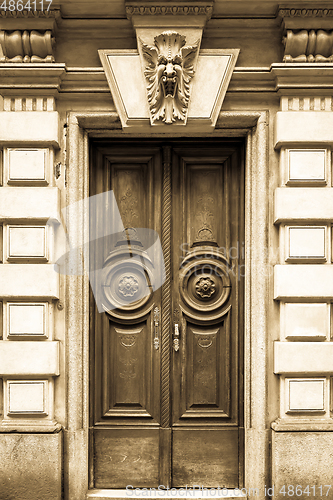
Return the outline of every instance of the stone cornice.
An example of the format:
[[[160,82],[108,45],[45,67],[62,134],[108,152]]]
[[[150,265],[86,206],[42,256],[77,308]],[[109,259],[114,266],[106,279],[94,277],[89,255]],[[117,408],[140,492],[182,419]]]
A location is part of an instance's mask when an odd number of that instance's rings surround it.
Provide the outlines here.
[[[20,12],[16,11],[11,12],[9,11],[1,11],[0,16],[0,29],[9,31],[14,30],[50,30],[54,31],[56,28],[57,22],[61,17],[60,9],[53,9],[48,12],[40,11],[24,11]]]
[[[312,29],[319,30],[317,29],[329,30],[333,28],[333,4],[325,5],[321,4],[313,8],[308,8],[301,4],[295,2],[288,5],[289,6],[280,5],[278,9],[278,16],[282,21],[282,26],[283,30],[295,30],[306,29],[310,30]]]
[[[293,8],[288,8],[280,6],[278,11],[278,15],[282,18],[299,18],[297,17],[306,18],[322,18],[333,17],[333,8]]]
[[[110,93],[103,68],[99,67],[85,68],[66,67],[65,64],[55,63],[28,64],[5,63],[0,65],[1,80],[0,85],[0,95],[33,94],[37,92],[71,94]],[[256,93],[261,92],[294,95],[332,95],[333,63],[278,63],[268,67],[257,68],[245,67],[235,67],[227,93]]]
[[[31,18],[35,19],[44,18],[56,18],[60,16],[60,9],[52,9],[54,10],[44,11],[37,10],[35,11],[29,11],[25,10],[21,11],[13,11],[5,10],[7,11],[2,10],[0,14],[0,19],[3,18],[12,19],[10,18],[18,19],[22,18],[26,19]]]

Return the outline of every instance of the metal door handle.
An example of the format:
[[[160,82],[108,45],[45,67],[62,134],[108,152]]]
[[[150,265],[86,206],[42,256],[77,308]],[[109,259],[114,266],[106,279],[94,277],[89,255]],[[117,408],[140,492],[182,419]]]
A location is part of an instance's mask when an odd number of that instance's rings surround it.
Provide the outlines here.
[[[179,325],[180,324],[176,323],[174,325],[174,333],[173,344],[173,348],[176,352],[179,351],[180,342],[179,339],[180,336]]]
[[[157,351],[158,350],[160,345],[159,336],[159,309],[157,306],[154,310],[154,342],[153,340],[154,347]]]

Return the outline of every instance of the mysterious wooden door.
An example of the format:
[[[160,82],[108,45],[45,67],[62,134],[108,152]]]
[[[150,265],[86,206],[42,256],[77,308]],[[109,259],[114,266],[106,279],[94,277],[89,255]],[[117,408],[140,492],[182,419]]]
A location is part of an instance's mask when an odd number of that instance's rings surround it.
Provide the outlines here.
[[[160,485],[178,487],[197,485],[234,488],[242,485],[243,457],[243,336],[244,178],[243,143],[238,140],[185,140],[179,141],[96,141],[91,144],[91,196],[113,190],[117,206],[91,209],[90,224],[91,285],[94,291],[91,295],[90,452],[91,488],[156,487]],[[117,231],[109,229],[118,208],[124,226]]]

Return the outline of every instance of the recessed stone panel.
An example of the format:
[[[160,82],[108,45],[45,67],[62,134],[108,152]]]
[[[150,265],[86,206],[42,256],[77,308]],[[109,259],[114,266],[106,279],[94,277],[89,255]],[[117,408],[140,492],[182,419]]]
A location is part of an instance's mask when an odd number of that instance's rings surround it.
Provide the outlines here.
[[[24,183],[26,182],[30,183],[47,184],[47,169],[48,149],[43,148],[37,149],[9,148],[6,150],[7,154],[8,184]]]
[[[289,150],[288,161],[288,177],[287,184],[295,184],[299,183],[304,184],[310,184],[314,183],[326,184],[326,159],[327,149],[320,149],[316,150],[306,149],[300,150]]]
[[[325,260],[325,251],[326,229],[325,227],[288,227],[288,238],[289,242],[287,256],[287,260],[293,259],[306,259]]]
[[[288,401],[287,412],[325,411],[325,387],[326,379],[295,379],[293,380],[287,379],[288,389]]]
[[[8,414],[46,414],[46,387],[47,381],[7,381],[8,399]]]
[[[46,325],[46,317],[47,304],[43,303],[35,303],[31,304],[25,303],[8,303],[8,337],[21,336],[23,337],[28,336],[45,337],[47,336]]]
[[[299,340],[303,339],[312,340],[325,340],[329,337],[330,321],[330,309],[328,304],[324,303],[286,303],[282,309],[284,316],[283,320],[285,327],[285,338],[289,340]]]
[[[46,261],[47,260],[46,249],[46,226],[8,226],[8,260],[34,259]]]

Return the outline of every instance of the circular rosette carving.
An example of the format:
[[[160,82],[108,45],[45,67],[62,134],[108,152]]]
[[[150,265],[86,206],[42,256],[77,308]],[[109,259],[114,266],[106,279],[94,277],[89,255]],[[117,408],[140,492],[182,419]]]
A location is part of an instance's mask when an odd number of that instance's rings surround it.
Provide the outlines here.
[[[197,280],[195,284],[195,288],[197,296],[201,297],[203,299],[210,298],[215,294],[216,290],[216,288],[214,280],[209,276],[200,276]]]
[[[211,248],[209,255],[207,255],[207,249],[203,250],[199,249],[190,253],[182,262],[180,274],[180,290],[181,296],[186,305],[193,309],[203,312],[209,312],[214,311],[222,307],[227,301],[229,297],[231,289],[231,283],[228,270],[229,269],[227,261],[216,251]]]
[[[139,286],[139,282],[135,275],[133,274],[125,274],[121,277],[118,285],[119,291],[124,297],[134,297],[134,295],[138,292]]]
[[[129,257],[127,253],[123,255],[121,251],[113,253],[104,263],[102,277],[102,282],[103,308],[108,312],[115,309],[125,311],[134,311],[144,306],[150,299],[152,292],[152,285],[153,279],[152,266],[149,258],[145,252],[137,250],[135,256]]]

